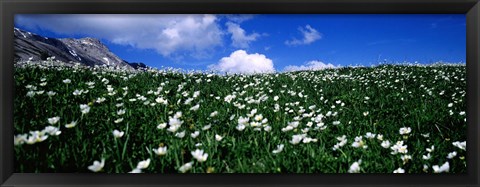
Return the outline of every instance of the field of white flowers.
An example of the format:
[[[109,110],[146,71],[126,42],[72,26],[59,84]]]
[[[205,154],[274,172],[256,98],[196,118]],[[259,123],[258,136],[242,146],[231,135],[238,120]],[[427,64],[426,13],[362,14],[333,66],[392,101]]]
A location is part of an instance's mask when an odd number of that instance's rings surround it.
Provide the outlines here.
[[[180,72],[172,69],[127,71],[101,67],[66,66],[52,60],[39,63],[24,62],[15,64],[14,116],[15,172],[79,172],[134,173],[351,173],[466,173],[466,65],[382,65],[374,67],[349,67],[325,70],[251,75],[223,75],[195,72]]]

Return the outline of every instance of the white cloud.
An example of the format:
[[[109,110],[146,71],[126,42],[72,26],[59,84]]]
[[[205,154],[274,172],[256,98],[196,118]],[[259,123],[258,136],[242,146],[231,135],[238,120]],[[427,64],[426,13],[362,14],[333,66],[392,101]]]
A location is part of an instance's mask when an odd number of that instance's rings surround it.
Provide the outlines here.
[[[218,23],[218,18],[214,15],[81,15],[71,14],[69,15],[27,15],[17,16],[15,20],[16,24],[32,29],[36,28],[70,36],[86,35],[107,40],[115,44],[126,45],[142,49],[152,49],[166,57],[187,55],[196,58],[202,58],[207,57],[212,54],[216,47],[220,47],[223,43],[222,39],[223,33]]]
[[[311,70],[319,70],[331,68],[337,68],[341,66],[336,66],[332,64],[326,64],[320,61],[313,60],[315,61],[310,61],[305,64],[306,65],[296,66],[292,66],[292,65],[284,67],[284,71],[288,72],[293,71]]]
[[[306,25],[305,29],[301,27],[298,30],[302,33],[303,37],[304,38],[300,39],[294,38],[295,39],[285,41],[285,44],[288,45],[304,45],[312,43],[316,41],[317,40],[321,39],[321,34],[316,30],[309,25]]]
[[[253,33],[249,35],[246,34],[244,29],[241,28],[239,24],[234,23],[230,22],[227,22],[226,24],[228,32],[231,34],[232,46],[239,48],[247,48],[249,47],[249,43],[256,40],[260,35],[256,33]]]
[[[218,64],[212,65],[209,66],[209,69],[223,72],[238,73],[246,74],[261,73],[271,73],[275,72],[272,60],[267,58],[265,55],[256,53],[252,54],[248,54],[245,50],[238,50],[234,52],[228,57],[224,57],[220,60]]]
[[[231,21],[233,22],[240,23],[241,23],[248,20],[252,19],[255,15],[251,14],[229,14],[225,16],[227,17],[226,18]]]

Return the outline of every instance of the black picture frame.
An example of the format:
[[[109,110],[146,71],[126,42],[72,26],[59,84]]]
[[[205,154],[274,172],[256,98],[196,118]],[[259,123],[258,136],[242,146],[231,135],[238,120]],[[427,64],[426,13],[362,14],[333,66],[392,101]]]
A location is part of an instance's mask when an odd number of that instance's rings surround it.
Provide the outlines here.
[[[308,186],[479,186],[480,131],[479,124],[480,89],[479,85],[480,75],[479,67],[480,43],[480,2],[476,0],[294,0],[243,0],[239,1],[231,0],[1,0],[0,7],[1,16],[0,33],[1,37],[0,90],[0,184],[5,187],[18,186],[175,186]],[[231,13],[262,14],[280,13],[293,14],[333,13],[342,14],[466,14],[467,35],[467,110],[468,122],[467,155],[468,165],[466,174],[426,174],[406,175],[382,174],[97,174],[83,173],[79,174],[51,173],[34,174],[22,173],[13,173],[13,99],[15,95],[13,81],[13,29],[14,14],[36,14],[50,13],[63,14],[118,14],[123,13],[127,14],[204,13],[226,14]]]

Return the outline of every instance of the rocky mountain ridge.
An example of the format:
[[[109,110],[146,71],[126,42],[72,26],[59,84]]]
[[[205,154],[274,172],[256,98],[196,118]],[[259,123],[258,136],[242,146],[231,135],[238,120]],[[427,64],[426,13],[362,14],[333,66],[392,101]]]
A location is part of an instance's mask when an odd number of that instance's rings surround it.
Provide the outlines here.
[[[131,69],[146,68],[147,66],[142,63],[130,63],[122,59],[113,53],[98,39],[89,37],[77,39],[71,38],[65,38],[59,39],[46,37],[33,33],[16,28],[14,28],[14,48],[15,52],[14,57],[15,62],[31,60],[36,61],[45,60],[49,57],[55,56],[55,59],[69,63],[79,63],[83,65],[90,66],[96,65]]]

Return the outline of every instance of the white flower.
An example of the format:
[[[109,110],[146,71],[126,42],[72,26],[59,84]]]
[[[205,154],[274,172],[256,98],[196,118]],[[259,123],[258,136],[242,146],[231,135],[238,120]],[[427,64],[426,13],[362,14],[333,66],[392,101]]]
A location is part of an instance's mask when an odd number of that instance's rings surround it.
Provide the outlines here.
[[[176,132],[180,127],[183,122],[183,121],[180,120],[176,118],[170,118],[169,121],[169,125],[170,125],[168,129],[167,130],[171,132]]]
[[[252,117],[257,113],[257,109],[252,109],[249,115],[248,113],[247,116]]]
[[[173,133],[177,131],[180,127],[180,125],[170,125],[168,129],[166,130],[172,132]]]
[[[57,117],[48,118],[48,123],[52,125],[56,124],[60,119],[61,118],[57,116]]]
[[[426,148],[426,151],[430,153],[431,152],[433,152],[435,148],[433,144],[430,148]]]
[[[367,111],[365,112],[363,112],[364,117],[365,116],[369,115],[369,112]]]
[[[399,168],[395,170],[394,169],[393,173],[405,173],[405,170],[401,168]]]
[[[77,125],[77,121],[72,121],[72,122],[65,125],[66,128],[72,128],[76,126]]]
[[[159,123],[161,124],[157,125],[157,129],[164,129],[167,125],[167,123]]]
[[[288,126],[287,127],[280,129],[283,131],[281,132],[285,132],[295,129],[291,126]]]
[[[48,133],[48,134],[57,136],[61,134],[61,131],[59,131],[59,128],[52,126],[47,126],[43,131],[44,133]]]
[[[243,131],[244,130],[246,126],[244,124],[240,124],[240,122],[236,127],[237,130],[239,131]]]
[[[200,91],[195,91],[193,94],[193,98],[197,98],[200,94]]]
[[[201,129],[205,131],[206,130],[207,130],[211,128],[211,124],[205,126]]]
[[[36,131],[30,131],[30,135],[31,134],[26,141],[27,144],[34,144],[40,142],[42,142],[48,138],[48,136],[47,134],[46,136],[44,132]]]
[[[421,134],[423,137],[428,138],[430,133],[424,133],[426,134]]]
[[[431,154],[429,153],[426,155],[422,155],[422,158],[425,160],[429,160],[431,158]]]
[[[126,110],[124,109],[120,110],[117,111],[117,115],[121,115],[125,114]]]
[[[403,141],[397,141],[397,143],[391,147],[390,147],[392,150],[391,154],[395,155],[395,154],[399,153],[403,153],[404,154],[408,152],[407,147],[408,147],[407,145],[403,145]]]
[[[466,141],[461,142],[458,141],[454,142],[451,144],[458,148],[464,150],[466,150]]]
[[[123,118],[118,118],[120,119],[117,119],[113,122],[115,123],[119,123],[123,121]]]
[[[294,145],[299,143],[303,140],[302,139],[306,137],[306,136],[305,134],[302,134],[298,135],[294,135],[292,136],[292,140],[289,142]]]
[[[449,163],[448,161],[446,162],[441,166],[440,167],[437,165],[432,166],[432,168],[434,171],[434,173],[437,173],[448,172],[450,168]]]
[[[224,99],[225,102],[231,103],[231,101],[235,98],[237,97],[234,95],[227,95]]]
[[[335,125],[339,125],[340,123],[340,121],[333,121],[333,123],[331,124]]]
[[[344,135],[340,137],[335,138],[339,141],[339,142],[335,144],[333,148],[331,148],[335,151],[341,147],[343,147],[347,142],[346,136]]]
[[[195,111],[197,111],[199,109],[200,105],[198,104],[190,108],[190,110]]]
[[[194,138],[198,137],[200,133],[199,131],[195,131],[194,133],[191,133],[191,137]]]
[[[138,163],[136,168],[139,169],[146,169],[149,165],[151,160],[150,159],[146,159],[148,160],[141,161]]]
[[[136,168],[134,169],[128,173],[142,173],[142,170],[138,168]]]
[[[106,99],[107,98],[102,97],[101,98],[97,98],[95,102],[100,103],[104,102]]]
[[[453,103],[449,103],[448,106],[448,107],[452,107],[453,105]]]
[[[376,137],[376,134],[370,133],[372,132],[367,132],[365,136],[365,138],[367,138],[372,139]]]
[[[386,141],[382,141],[381,146],[384,148],[389,148],[390,146],[390,144],[389,140],[384,140]]]
[[[261,121],[263,119],[263,115],[261,114],[259,114],[255,116],[254,119],[256,121]]]
[[[277,145],[277,149],[272,151],[273,154],[277,154],[281,152],[282,152],[283,148],[284,148],[284,144],[279,144],[281,145]]]
[[[465,111],[461,111],[460,113],[459,111],[459,115],[463,116],[464,114],[465,116]]]
[[[248,124],[249,120],[249,118],[247,117],[239,117],[238,122],[238,124],[243,124],[244,125]]]
[[[216,141],[220,141],[224,138],[223,137],[217,134],[215,136]]]
[[[71,80],[70,79],[66,79],[62,81],[64,82],[63,83],[67,84],[71,83]]]
[[[14,145],[19,145],[24,144],[27,140],[28,134],[18,134],[20,135],[16,135],[14,138]]]
[[[47,95],[49,96],[53,96],[57,94],[56,92],[50,91],[46,93],[48,94]]]
[[[299,124],[299,122],[297,121],[293,121],[295,122],[290,122],[289,121],[288,126],[294,127],[292,128],[297,128]]]
[[[86,82],[86,85],[91,86],[92,86],[96,83],[92,82]]]
[[[257,127],[262,125],[262,123],[260,122],[252,121],[250,124],[251,127]]]
[[[423,166],[423,171],[426,172],[428,171],[429,166],[425,164]]]
[[[97,161],[94,161],[93,165],[89,166],[88,165],[88,169],[94,172],[98,172],[99,171],[103,168],[105,163],[105,159],[103,158],[102,157],[101,162]]]
[[[186,105],[190,105],[190,104],[193,100],[193,98],[189,98],[185,100],[184,104]]]
[[[28,92],[27,92],[26,96],[31,97],[33,97],[36,93],[34,91],[30,91]]]
[[[89,113],[90,109],[90,107],[86,104],[82,104],[81,103],[80,108],[82,114],[86,114]]]
[[[116,130],[116,129],[112,132],[115,138],[121,138],[124,134],[124,132],[122,131]]]
[[[198,162],[203,162],[207,160],[208,155],[206,152],[205,154],[203,150],[196,149],[196,150],[191,152],[192,156],[196,159],[197,159]]]
[[[409,134],[411,132],[411,128],[409,127],[403,127],[399,129],[399,131],[400,135]]]
[[[450,159],[454,158],[457,154],[457,152],[455,151],[452,152],[447,155],[448,160],[449,159]]]
[[[303,138],[302,142],[305,143],[316,142],[319,140],[308,137],[304,137],[306,138]]]
[[[156,102],[160,104],[167,105],[168,103],[168,101],[161,97],[159,97],[155,99]]]
[[[412,156],[411,158],[411,155],[402,155],[401,158],[404,164],[405,164],[409,161],[407,160],[411,160]]]
[[[356,147],[357,148],[361,147],[365,149],[368,148],[368,147],[363,140],[363,137],[361,136],[357,136],[356,138],[355,136],[355,141],[352,143],[352,147]]]
[[[185,135],[185,131],[181,131],[183,132],[179,132],[174,135],[179,138],[183,138]]]
[[[107,90],[109,92],[113,92],[114,90],[114,88],[110,87],[112,85],[108,85]]]
[[[274,98],[274,101],[277,101],[279,98],[279,96],[274,96],[273,100]]]
[[[337,137],[335,138],[339,141],[343,141],[347,140],[346,137],[346,135],[341,135],[343,136]]]
[[[165,147],[160,147],[156,149],[153,149],[153,152],[159,156],[164,155],[167,153],[167,146],[163,146]]]
[[[172,118],[169,118],[169,125],[172,126],[179,126],[183,124],[183,121],[180,120],[176,117]]]
[[[360,172],[360,168],[359,164],[360,165],[362,161],[361,160],[357,160],[359,161],[353,163],[350,167],[348,171],[350,173],[358,173]]]
[[[73,95],[77,96],[82,94],[83,90],[75,90],[73,93]]]
[[[185,173],[186,172],[192,168],[193,162],[188,162],[190,163],[187,163],[183,165],[178,169],[181,173]]]
[[[218,115],[218,111],[215,111],[211,113],[210,116],[211,117],[216,117],[214,116]]]

